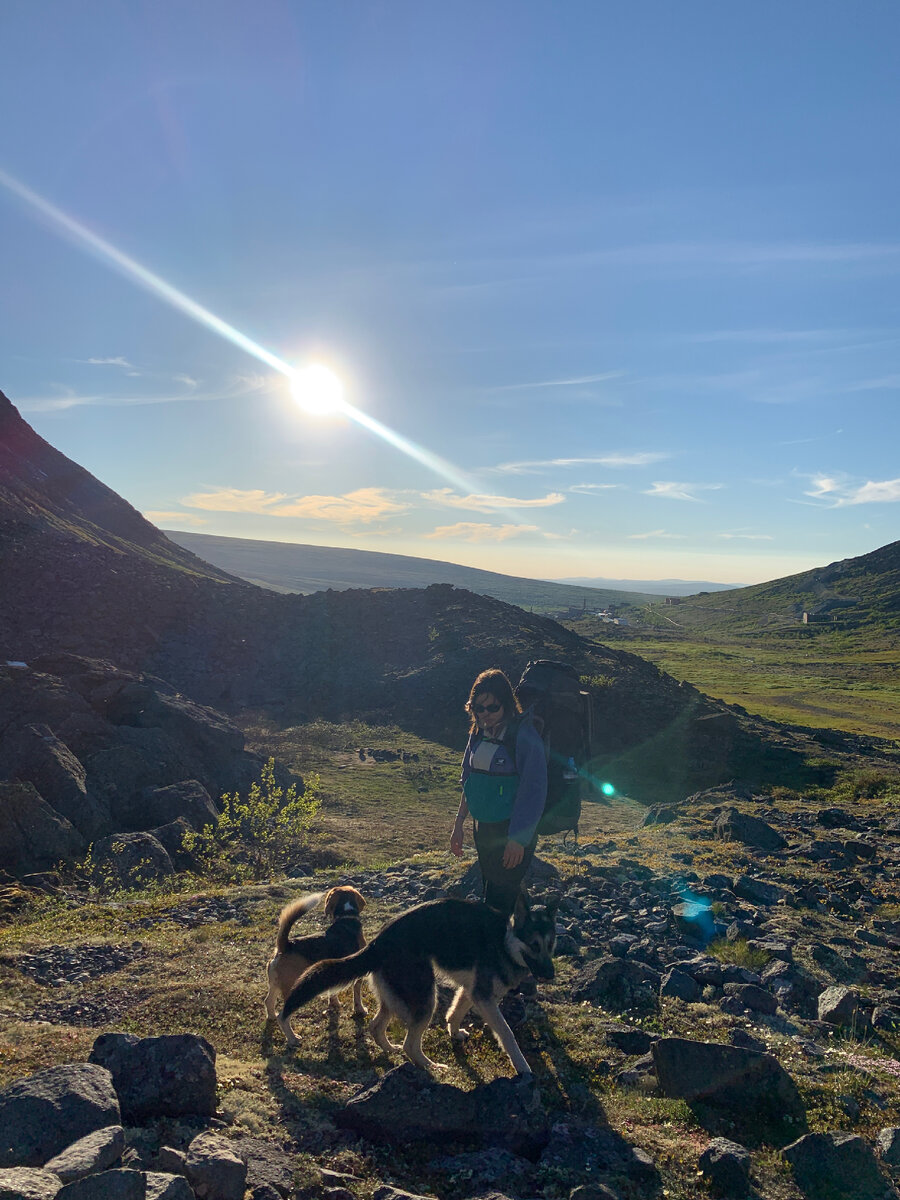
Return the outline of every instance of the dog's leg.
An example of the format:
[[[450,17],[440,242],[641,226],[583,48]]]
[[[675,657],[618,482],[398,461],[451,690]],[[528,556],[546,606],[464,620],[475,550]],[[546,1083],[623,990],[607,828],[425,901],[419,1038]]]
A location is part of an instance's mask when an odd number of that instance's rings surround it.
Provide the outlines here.
[[[473,1003],[472,998],[465,988],[459,988],[446,1015],[446,1027],[451,1039],[455,1041],[463,1041],[469,1037],[468,1031],[460,1029],[461,1023],[471,1008]]]
[[[288,1048],[294,1048],[299,1047],[300,1043],[296,1037],[291,1027],[289,1018],[282,1018],[279,1014],[276,1017],[278,1023],[285,1035]]]
[[[353,1013],[354,1017],[363,1017],[367,1015],[367,1010],[364,1005],[362,999],[362,979],[356,981],[353,987],[353,998],[354,1002]]]
[[[447,1069],[447,1065],[439,1063],[427,1057],[422,1048],[421,1042],[423,1034],[430,1024],[432,1013],[425,1018],[410,1025],[406,1033],[402,1048],[408,1059],[417,1065],[425,1069],[432,1069],[442,1071]]]
[[[277,1014],[278,1009],[276,998],[278,990],[277,983],[277,977],[275,969],[275,960],[273,959],[267,966],[268,993],[265,1002],[267,1015],[269,1019],[275,1019]]]
[[[498,1042],[507,1053],[514,1068],[521,1075],[531,1075],[531,1069],[524,1057],[512,1031],[496,1003],[492,1001],[476,1001],[475,1006],[495,1036]]]
[[[369,1027],[373,1037],[378,1046],[387,1053],[399,1051],[401,1047],[388,1039],[386,1031],[392,1015],[391,1011],[385,1004],[383,999],[379,996],[379,1006],[371,1022]]]

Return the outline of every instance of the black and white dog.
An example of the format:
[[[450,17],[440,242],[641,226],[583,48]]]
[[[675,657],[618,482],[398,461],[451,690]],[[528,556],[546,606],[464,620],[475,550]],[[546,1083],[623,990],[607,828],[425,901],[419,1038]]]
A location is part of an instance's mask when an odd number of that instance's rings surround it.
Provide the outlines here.
[[[407,1028],[402,1050],[411,1061],[423,1067],[442,1068],[423,1053],[421,1041],[434,1013],[436,1002],[436,977],[458,988],[445,1019],[447,1030],[453,1040],[461,1040],[467,1035],[459,1028],[464,1017],[473,1006],[497,1038],[518,1074],[530,1074],[530,1069],[498,1004],[505,994],[530,975],[540,980],[552,980],[557,904],[531,907],[521,895],[511,921],[482,903],[450,898],[423,903],[391,920],[365,948],[345,958],[318,962],[307,969],[291,992],[277,1018],[290,1046],[299,1045],[289,1023],[292,1014],[319,995],[332,994],[367,975],[380,1004],[370,1026],[376,1042],[385,1051],[401,1049],[387,1040],[386,1029],[393,1016]]]

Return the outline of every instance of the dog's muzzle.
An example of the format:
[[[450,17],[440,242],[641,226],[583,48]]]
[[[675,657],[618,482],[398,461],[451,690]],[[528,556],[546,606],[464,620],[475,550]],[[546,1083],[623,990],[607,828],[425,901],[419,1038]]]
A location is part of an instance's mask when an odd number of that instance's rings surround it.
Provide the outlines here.
[[[555,979],[555,968],[552,959],[547,956],[534,956],[524,952],[523,957],[524,961],[533,975],[536,979],[549,981]]]

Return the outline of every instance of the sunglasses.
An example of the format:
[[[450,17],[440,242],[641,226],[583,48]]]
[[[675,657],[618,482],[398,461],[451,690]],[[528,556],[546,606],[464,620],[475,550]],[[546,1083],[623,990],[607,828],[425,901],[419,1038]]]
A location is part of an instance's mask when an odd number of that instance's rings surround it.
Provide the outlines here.
[[[486,713],[494,714],[501,710],[503,706],[501,704],[493,703],[495,704],[483,705],[473,705],[472,710],[474,713],[479,715]]]

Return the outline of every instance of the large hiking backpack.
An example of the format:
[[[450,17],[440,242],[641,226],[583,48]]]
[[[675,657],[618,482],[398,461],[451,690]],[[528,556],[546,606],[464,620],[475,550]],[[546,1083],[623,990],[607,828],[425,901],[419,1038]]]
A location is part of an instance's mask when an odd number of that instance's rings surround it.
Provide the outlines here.
[[[589,693],[581,688],[577,672],[571,665],[550,660],[537,660],[528,663],[515,690],[516,696],[524,712],[530,716],[544,743],[548,770],[548,791],[544,813],[538,825],[538,833],[544,835],[572,831],[577,839],[584,785],[584,769],[591,755],[592,733],[592,713]]]

